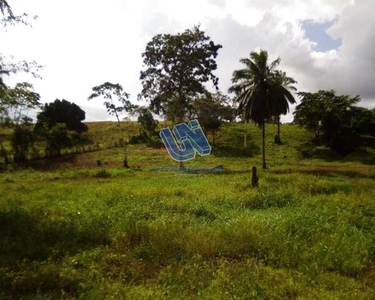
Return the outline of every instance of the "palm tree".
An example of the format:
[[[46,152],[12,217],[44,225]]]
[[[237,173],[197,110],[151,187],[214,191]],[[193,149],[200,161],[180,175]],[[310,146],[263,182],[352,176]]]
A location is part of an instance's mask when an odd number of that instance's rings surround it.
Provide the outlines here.
[[[275,75],[274,69],[280,62],[280,57],[268,65],[268,55],[267,51],[261,50],[259,53],[255,52],[250,52],[250,58],[244,58],[239,61],[246,66],[244,69],[237,70],[233,72],[232,82],[233,84],[229,89],[230,93],[234,92],[236,95],[236,100],[239,104],[238,108],[240,112],[244,112],[246,117],[254,121],[262,130],[262,165],[263,169],[266,169],[265,149],[265,119],[271,116],[271,110],[270,108],[271,102],[269,94]]]
[[[271,81],[271,85],[269,90],[270,102],[271,115],[276,118],[277,126],[277,133],[275,137],[275,142],[281,145],[280,130],[280,114],[286,115],[289,111],[289,104],[295,104],[296,101],[291,91],[297,91],[297,89],[292,85],[298,83],[292,78],[287,76],[286,73],[278,70],[276,70],[273,74]]]

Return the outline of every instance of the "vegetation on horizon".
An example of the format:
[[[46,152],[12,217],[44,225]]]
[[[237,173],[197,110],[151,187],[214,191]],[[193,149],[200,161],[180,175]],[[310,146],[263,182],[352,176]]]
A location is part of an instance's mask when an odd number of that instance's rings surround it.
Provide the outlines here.
[[[34,125],[28,115],[28,110],[40,107],[40,97],[27,82],[10,87],[4,83],[3,76],[26,71],[36,76],[39,66],[34,62],[11,63],[0,56],[0,223],[0,299],[306,299],[373,299],[375,294],[375,111],[355,106],[361,98],[338,94],[334,91],[299,92],[300,101],[296,107],[294,124],[283,125],[283,143],[280,136],[280,115],[287,113],[294,102],[295,80],[276,68],[281,59],[268,63],[268,52],[250,52],[250,58],[240,59],[246,67],[233,73],[233,99],[219,92],[210,93],[204,84],[211,82],[216,89],[219,79],[212,73],[217,69],[216,58],[221,45],[215,43],[198,27],[176,34],[158,34],[148,43],[143,56],[145,69],[141,71],[142,90],[139,97],[147,100],[149,106],[134,106],[121,85],[107,82],[93,88],[89,100],[102,97],[108,113],[116,116],[117,122],[85,122],[85,112],[74,103],[58,99],[43,106]],[[158,137],[158,129],[196,117],[212,143],[212,154],[187,162],[185,171],[160,171],[173,163]],[[6,0],[0,0],[1,24],[27,23],[22,16],[15,16]],[[251,185],[251,168],[261,164],[257,187]],[[125,111],[137,117],[139,122],[124,122],[119,117]],[[152,112],[165,118],[157,123]]]

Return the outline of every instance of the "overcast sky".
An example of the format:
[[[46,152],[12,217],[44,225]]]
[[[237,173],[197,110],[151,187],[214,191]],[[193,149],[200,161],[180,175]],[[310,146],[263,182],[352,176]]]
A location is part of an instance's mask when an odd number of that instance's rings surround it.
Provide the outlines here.
[[[27,13],[37,15],[38,19],[32,22],[33,28],[20,25],[0,31],[0,54],[14,56],[15,60],[35,60],[44,67],[41,73],[43,79],[39,80],[19,75],[8,80],[9,84],[26,80],[33,83],[36,91],[41,94],[43,103],[51,102],[58,98],[74,102],[86,111],[86,121],[109,120],[101,100],[86,101],[92,87],[108,81],[121,84],[130,95],[132,102],[137,103],[137,95],[141,89],[139,74],[142,67],[141,53],[145,50],[146,43],[157,33],[177,33],[198,24],[214,42],[224,46],[219,50],[217,75],[220,79],[219,85],[222,92],[226,93],[230,83],[232,72],[240,67],[239,58],[248,57],[250,52],[264,49],[268,51],[272,60],[281,57],[280,69],[298,81],[297,90],[314,92],[320,89],[335,89],[338,93],[362,96],[362,106],[375,107],[375,1],[369,0],[193,0],[186,1],[176,0],[110,0],[106,1],[90,0],[32,0],[8,0],[15,14]],[[289,115],[284,121],[292,120]]]

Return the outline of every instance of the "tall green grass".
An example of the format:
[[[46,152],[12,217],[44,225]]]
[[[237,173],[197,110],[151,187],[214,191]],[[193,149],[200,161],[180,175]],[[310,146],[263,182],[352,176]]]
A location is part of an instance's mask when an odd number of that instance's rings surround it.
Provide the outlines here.
[[[226,124],[218,136],[212,155],[189,162],[187,166],[225,166],[222,173],[192,172],[158,172],[151,169],[156,166],[174,166],[165,150],[137,145],[129,147],[129,162],[133,164],[132,171],[115,167],[120,158],[116,148],[77,156],[74,163],[56,162],[57,171],[31,168],[0,173],[0,298],[10,299],[290,299],[375,299],[375,190],[374,186],[375,172],[369,163],[354,156],[335,160],[325,157],[302,158],[297,147],[308,138],[308,134],[298,127],[282,126],[282,146],[272,144],[272,129],[269,125],[267,148],[270,169],[260,172],[259,188],[250,188],[250,170],[252,165],[259,165],[260,155],[258,146],[260,133],[256,127],[250,128],[251,142],[249,150],[230,150],[241,147],[243,128],[241,124],[231,125]],[[99,158],[104,161],[100,169],[93,163]],[[367,158],[371,160],[371,149],[367,149]]]

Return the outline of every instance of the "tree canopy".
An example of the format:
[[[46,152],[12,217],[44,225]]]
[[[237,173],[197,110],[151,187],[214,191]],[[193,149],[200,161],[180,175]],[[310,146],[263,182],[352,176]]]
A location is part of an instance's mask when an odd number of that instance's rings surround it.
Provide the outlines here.
[[[315,133],[315,138],[316,142],[326,145],[340,154],[347,154],[360,147],[360,134],[369,129],[373,121],[373,114],[368,110],[364,108],[360,108],[355,106],[360,100],[359,96],[352,97],[347,95],[336,95],[335,90],[325,91],[321,90],[317,93],[303,92],[297,93],[301,99],[301,103],[297,106],[294,115],[294,122],[305,127],[309,130]]]
[[[124,112],[130,112],[134,107],[129,100],[130,95],[124,91],[122,86],[119,84],[115,84],[108,82],[106,82],[98,86],[92,87],[92,94],[88,98],[89,101],[95,98],[104,98],[104,103],[103,103],[106,108],[109,115],[114,115],[119,123],[120,125],[120,115]]]
[[[275,142],[281,145],[280,128],[280,115],[286,115],[289,111],[289,104],[295,104],[296,101],[292,93],[297,91],[294,84],[298,83],[292,78],[287,76],[285,72],[277,70],[272,74],[272,79],[270,83],[269,95],[270,97],[270,106],[271,116],[276,119],[277,125],[277,133],[275,137]]]
[[[216,58],[219,50],[222,46],[213,42],[197,25],[191,29],[187,29],[183,33],[179,33],[175,35],[167,34],[158,34],[147,44],[145,52],[142,54],[145,70],[141,71],[140,78],[142,82],[142,91],[138,97],[150,101],[150,108],[157,114],[161,113],[165,115],[173,121],[178,122],[182,121],[187,111],[192,108],[193,97],[207,93],[204,83],[211,81],[216,89],[218,85],[218,79],[212,72],[217,69]]]
[[[231,99],[227,96],[220,93],[216,93],[214,94],[204,95],[195,99],[193,103],[194,110],[195,114],[194,117],[197,117],[200,125],[206,133],[212,133],[213,139],[213,144],[215,144],[215,134],[220,128],[223,122],[227,120],[232,122],[235,118],[235,109],[230,105]]]
[[[263,168],[266,168],[265,153],[265,120],[273,116],[283,114],[288,108],[288,102],[293,102],[294,99],[289,90],[291,84],[296,82],[292,79],[287,77],[285,73],[274,69],[280,64],[280,57],[269,64],[268,59],[268,55],[267,51],[261,50],[259,53],[255,52],[250,52],[250,58],[244,58],[239,61],[246,66],[242,69],[233,72],[232,83],[234,84],[229,88],[229,92],[234,92],[236,96],[236,100],[239,105],[238,110],[244,113],[245,122],[251,119],[262,129]]]
[[[122,145],[124,152],[124,167],[129,168],[127,157],[127,142],[125,142],[124,135],[123,131],[121,127],[120,115],[125,112],[131,112],[136,107],[129,100],[130,95],[124,91],[122,86],[119,84],[115,84],[108,82],[106,82],[98,86],[92,87],[92,94],[88,98],[89,101],[95,98],[104,98],[104,105],[106,108],[109,115],[113,115],[116,117],[121,136],[120,143]]]
[[[54,102],[45,104],[41,111],[37,117],[37,122],[36,126],[38,127],[44,124],[50,129],[57,125],[59,123],[65,124],[67,129],[71,131],[75,131],[81,133],[87,131],[87,126],[81,122],[85,119],[85,112],[77,105],[66,100],[62,100],[56,99]]]
[[[10,121],[15,121],[9,116],[11,109],[13,114],[16,105],[17,107],[16,111],[20,109],[30,109],[33,101],[32,98],[39,100],[39,95],[31,91],[32,89],[32,85],[27,83],[19,83],[13,88],[9,87],[4,81],[4,77],[21,72],[29,73],[36,78],[40,78],[39,72],[42,67],[34,61],[25,61],[14,62],[12,55],[9,57],[3,56],[0,52],[0,121],[3,126],[5,121],[8,125]],[[29,24],[22,18],[28,15],[26,14],[19,16],[15,16],[7,0],[0,0],[0,12],[2,16],[0,19],[0,27],[5,26],[8,24],[15,24],[20,23]],[[22,107],[24,103],[26,107]]]
[[[151,111],[146,107],[141,106],[137,109],[136,113],[138,114],[138,119],[137,119],[140,124],[142,128],[142,130],[145,134],[150,135],[154,133],[157,127],[158,122],[154,119]]]
[[[32,85],[24,82],[25,83],[17,83],[14,88],[8,88],[5,94],[0,99],[1,108],[0,109],[0,122],[11,125],[18,125],[21,123],[32,121],[28,116],[28,110],[33,109],[40,107],[40,95],[34,91]]]

